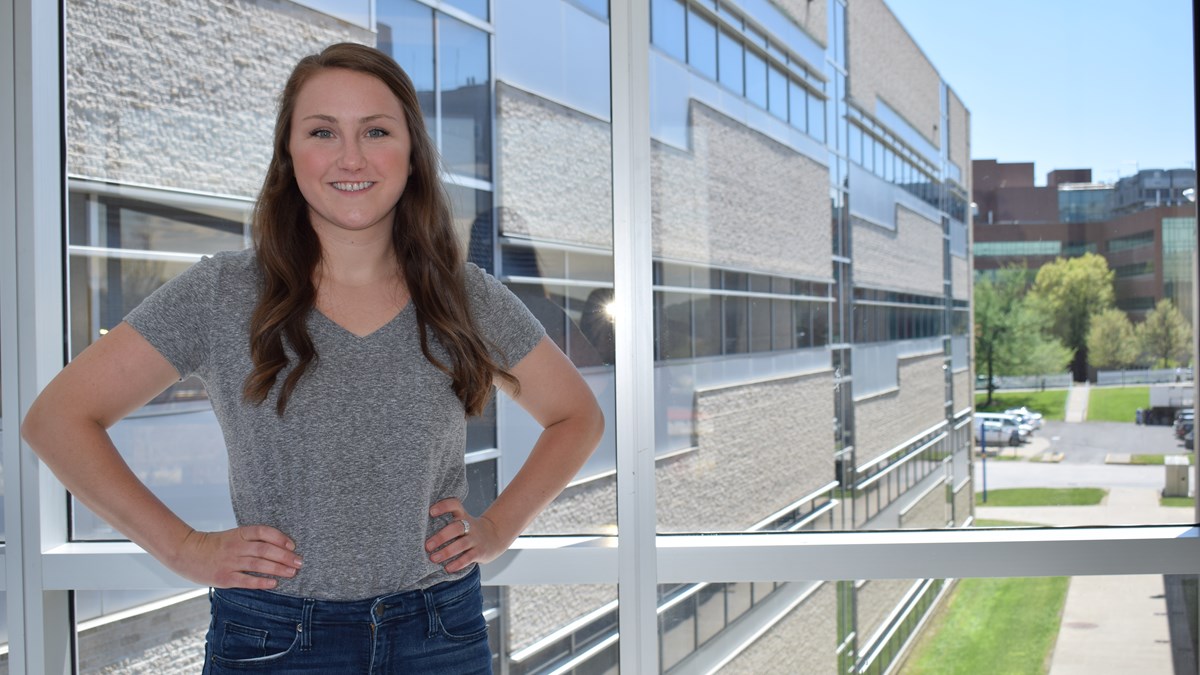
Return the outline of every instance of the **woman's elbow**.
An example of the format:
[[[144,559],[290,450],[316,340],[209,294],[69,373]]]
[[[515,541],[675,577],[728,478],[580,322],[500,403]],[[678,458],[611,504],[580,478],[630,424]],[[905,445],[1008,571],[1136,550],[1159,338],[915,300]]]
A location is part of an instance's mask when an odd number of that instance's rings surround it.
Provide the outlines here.
[[[588,450],[589,454],[597,448],[603,435],[605,426],[605,420],[603,412],[597,402],[593,401],[584,414],[584,424],[583,424],[585,436],[584,445]]]

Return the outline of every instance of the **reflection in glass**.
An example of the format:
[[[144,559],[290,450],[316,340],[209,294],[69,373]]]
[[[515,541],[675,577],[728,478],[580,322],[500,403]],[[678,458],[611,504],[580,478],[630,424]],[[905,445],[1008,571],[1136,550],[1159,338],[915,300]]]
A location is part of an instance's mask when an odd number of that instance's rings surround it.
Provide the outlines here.
[[[379,37],[377,47],[392,55],[410,77],[417,92],[419,104],[422,110],[427,131],[434,138],[438,138],[437,115],[435,96],[433,9],[414,0],[378,0],[376,7],[376,24]]]
[[[654,0],[651,4],[651,27],[652,43],[667,54],[681,61],[687,61],[685,22],[685,11],[683,3],[679,0]]]
[[[438,22],[438,69],[441,98],[439,110],[441,149],[444,164],[450,172],[487,180],[491,179],[491,123],[489,37],[487,33],[447,16],[440,16]]]
[[[717,79],[717,32],[716,25],[709,19],[693,11],[688,13],[687,24],[688,28],[687,39],[687,61],[703,75],[712,79]]]

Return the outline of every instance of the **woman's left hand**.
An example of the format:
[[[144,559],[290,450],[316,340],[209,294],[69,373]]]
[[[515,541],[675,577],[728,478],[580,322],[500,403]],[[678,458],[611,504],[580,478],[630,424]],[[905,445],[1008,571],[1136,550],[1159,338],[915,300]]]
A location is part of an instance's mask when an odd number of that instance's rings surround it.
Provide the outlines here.
[[[474,563],[487,563],[499,557],[512,542],[505,541],[493,521],[485,516],[473,517],[467,512],[458,498],[449,498],[437,502],[430,508],[430,515],[435,518],[448,514],[455,519],[426,541],[425,548],[432,562],[443,565],[444,570],[451,573],[459,571]]]

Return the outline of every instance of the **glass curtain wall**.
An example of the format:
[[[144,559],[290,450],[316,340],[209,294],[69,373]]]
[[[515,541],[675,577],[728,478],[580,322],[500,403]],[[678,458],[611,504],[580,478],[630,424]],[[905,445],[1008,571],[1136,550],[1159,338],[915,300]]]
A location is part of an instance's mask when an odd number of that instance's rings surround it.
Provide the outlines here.
[[[892,80],[888,65],[861,36],[899,26],[885,6],[818,0],[800,14],[779,4],[702,0],[650,0],[649,62],[650,304],[635,320],[653,325],[653,405],[640,412],[653,427],[654,519],[660,548],[678,534],[715,533],[749,540],[784,532],[819,537],[838,530],[879,530],[967,528],[988,520],[1046,525],[1097,525],[1129,522],[1122,508],[1145,496],[1112,487],[1102,503],[1038,518],[1004,510],[994,492],[1012,478],[997,459],[1039,457],[1053,448],[1030,442],[980,448],[971,419],[969,264],[963,200],[971,179],[954,164],[956,100],[943,82],[928,88],[934,120],[917,119],[911,110],[851,105],[876,98],[852,87]],[[341,15],[319,2],[249,5],[234,13],[200,1],[138,13],[124,7],[68,0],[64,12],[66,163],[64,346],[73,358],[146,296],[205,254],[248,246],[250,211],[269,153],[275,96],[294,60],[333,41],[356,40],[388,50],[413,76],[430,133],[443,155],[444,180],[466,255],[521,297],[597,393],[608,423],[600,449],[567,490],[529,529],[539,547],[615,540],[617,515],[616,373],[613,128],[610,71],[608,3],[589,0],[378,0]],[[626,640],[653,645],[659,672],[760,672],[778,665],[794,672],[884,672],[916,649],[914,639],[957,582],[932,579],[721,581],[725,574],[668,583],[670,567],[655,586],[654,635],[626,633]],[[485,594],[494,664],[498,673],[612,673],[618,671],[618,586],[576,569],[568,582],[489,586]],[[72,591],[79,672],[195,670],[208,617],[203,591],[89,582]],[[120,451],[157,494],[198,528],[231,526],[224,447],[201,383],[184,380],[112,430]],[[501,396],[470,428],[466,449],[469,509],[478,514],[513,477],[538,430],[534,421]],[[72,500],[69,540],[87,546],[120,538],[106,523]],[[1188,523],[1190,509],[1137,502],[1138,523]],[[111,27],[140,39],[114,46]],[[84,576],[83,562],[53,558]],[[1052,476],[1056,466],[1020,466]],[[857,80],[848,77],[852,63],[866,69]]]

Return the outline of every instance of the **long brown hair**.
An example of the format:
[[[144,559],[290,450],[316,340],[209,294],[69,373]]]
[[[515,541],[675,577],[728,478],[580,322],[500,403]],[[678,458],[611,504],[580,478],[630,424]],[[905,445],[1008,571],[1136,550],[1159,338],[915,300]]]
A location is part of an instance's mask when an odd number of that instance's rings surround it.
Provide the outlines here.
[[[290,361],[285,342],[297,360],[279,392],[275,410],[282,416],[291,394],[318,354],[305,323],[317,299],[313,273],[321,259],[321,246],[309,220],[308,206],[297,185],[289,144],[293,114],[298,94],[311,77],[324,69],[339,68],[370,74],[384,83],[402,104],[411,141],[411,173],[397,207],[392,229],[392,244],[415,310],[422,353],[431,363],[451,377],[453,390],[469,415],[480,414],[487,402],[495,376],[517,386],[516,379],[490,356],[487,346],[470,316],[460,245],[453,227],[447,199],[439,177],[439,156],[426,132],[416,93],[409,77],[391,57],[373,48],[353,43],[338,43],[298,61],[281,94],[274,134],[273,154],[253,215],[253,235],[262,282],[258,301],[250,322],[250,348],[253,367],[242,392],[247,401],[261,405]],[[449,365],[432,356],[428,342],[430,330],[449,355]]]

